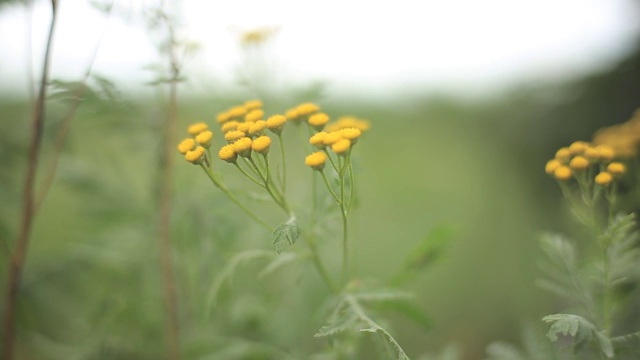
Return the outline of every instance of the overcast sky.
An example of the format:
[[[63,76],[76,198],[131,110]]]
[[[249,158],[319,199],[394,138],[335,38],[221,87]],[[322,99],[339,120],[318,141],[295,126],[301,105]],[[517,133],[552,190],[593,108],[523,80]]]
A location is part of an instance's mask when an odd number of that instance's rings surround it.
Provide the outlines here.
[[[326,0],[322,1],[262,0],[207,1],[184,0],[181,7],[183,26],[180,33],[201,45],[199,55],[186,63],[192,88],[204,90],[207,82],[232,82],[234,70],[243,59],[237,40],[242,31],[262,27],[277,27],[278,31],[266,52],[273,71],[283,78],[301,83],[314,80],[325,80],[337,88],[358,88],[381,91],[407,84],[432,87],[493,88],[516,80],[570,75],[607,65],[630,49],[640,29],[638,2],[630,0],[463,0],[418,1],[414,0],[372,1]],[[60,0],[60,22],[55,34],[52,73],[53,78],[76,79],[80,77],[91,53],[98,43],[102,30],[106,29],[95,64],[96,71],[130,87],[144,83],[152,76],[143,67],[158,60],[158,55],[149,39],[148,32],[141,23],[124,19],[121,14],[133,8],[139,10],[152,1],[116,0],[116,14],[108,22],[84,0]],[[2,7],[0,14],[0,88],[25,91],[29,60],[28,43],[30,22],[33,66],[38,71],[50,14],[47,1],[37,1],[34,7],[13,5]]]

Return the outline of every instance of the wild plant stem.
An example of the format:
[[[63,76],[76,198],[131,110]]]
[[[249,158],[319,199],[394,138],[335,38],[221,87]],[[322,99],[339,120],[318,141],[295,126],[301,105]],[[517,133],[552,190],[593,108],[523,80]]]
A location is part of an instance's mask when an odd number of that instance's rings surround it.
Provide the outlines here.
[[[350,278],[349,257],[348,229],[347,214],[347,210],[345,204],[345,170],[348,165],[348,159],[343,160],[340,158],[340,162],[344,161],[344,163],[340,165],[339,180],[340,178],[340,202],[339,200],[341,214],[342,218],[343,238],[343,265],[342,263],[343,271],[343,285],[346,285]]]
[[[20,226],[16,242],[16,247],[9,265],[8,277],[3,322],[3,343],[2,360],[12,360],[14,356],[15,334],[15,313],[22,272],[24,265],[35,213],[34,187],[38,164],[39,155],[42,139],[43,127],[45,116],[45,103],[49,74],[49,68],[54,30],[58,15],[57,8],[58,0],[51,0],[52,17],[45,51],[39,91],[33,111],[31,137],[29,145],[27,169],[23,195],[23,208]]]
[[[160,214],[158,229],[161,257],[161,265],[163,280],[166,320],[165,336],[167,344],[167,360],[180,360],[180,336],[176,288],[173,271],[171,233],[171,218],[174,158],[174,145],[177,140],[178,115],[177,102],[178,80],[180,72],[180,66],[176,54],[174,29],[168,17],[164,13],[169,35],[169,62],[171,77],[169,84],[169,98],[167,114],[164,125],[164,152],[161,167],[162,176],[160,206]]]
[[[286,160],[285,155],[284,144],[283,139],[281,134],[278,134],[279,144],[281,156],[282,174],[281,181],[283,197],[286,195]]]

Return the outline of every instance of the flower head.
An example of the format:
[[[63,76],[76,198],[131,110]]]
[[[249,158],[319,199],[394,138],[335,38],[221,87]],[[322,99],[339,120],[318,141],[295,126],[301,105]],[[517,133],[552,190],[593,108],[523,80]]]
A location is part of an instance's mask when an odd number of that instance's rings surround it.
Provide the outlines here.
[[[613,180],[613,176],[608,172],[606,171],[602,171],[604,172],[600,172],[595,178],[595,181],[598,185],[605,186],[609,185],[612,181]]]
[[[326,146],[324,142],[326,137],[328,136],[328,133],[321,131],[322,132],[317,132],[317,133],[310,137],[309,142],[314,146],[319,149],[324,149]]]
[[[563,147],[559,149],[558,149],[555,155],[555,158],[563,162],[565,162],[569,160],[571,156],[571,153],[568,147]]]
[[[626,172],[626,168],[624,164],[620,162],[612,162],[607,166],[606,170],[613,175],[621,175],[625,173]]]
[[[325,153],[321,151],[320,151],[312,153],[305,158],[305,163],[308,167],[309,166],[315,170],[321,170],[324,168],[327,157]]]
[[[234,149],[233,145],[229,144],[221,147],[218,154],[219,158],[224,161],[231,163],[235,162],[237,158],[237,155]]]
[[[581,156],[576,156],[570,161],[569,165],[571,169],[578,170],[583,170],[587,168],[590,164],[588,160],[585,157]]]
[[[563,165],[554,170],[554,177],[558,180],[562,181],[566,181],[570,179],[572,177],[572,173],[570,168],[567,166]]]
[[[301,104],[296,107],[296,109],[298,116],[308,116],[320,110],[319,106],[310,102],[306,102]]]
[[[244,107],[249,111],[262,108],[263,104],[261,100],[257,99],[252,99],[254,100],[248,100],[244,102]]]
[[[255,109],[250,111],[245,115],[245,122],[254,122],[259,120],[263,118],[264,114],[263,110],[259,109]]]
[[[247,109],[243,106],[235,106],[230,109],[229,110],[229,118],[232,119],[237,119],[242,117],[247,114]]]
[[[615,152],[614,152],[613,148],[607,145],[599,145],[594,149],[598,152],[599,158],[607,161],[611,161],[615,156]]]
[[[205,157],[205,148],[201,146],[198,146],[193,150],[188,151],[185,155],[185,159],[190,162],[194,164],[200,164],[204,161]]]
[[[298,120],[298,119],[300,115],[298,112],[297,108],[294,108],[287,110],[284,115],[287,121],[288,120]]]
[[[269,150],[271,143],[271,139],[267,136],[263,135],[253,140],[252,145],[252,150],[258,153],[263,154],[267,154]]]
[[[342,133],[341,135],[338,131],[334,131],[327,134],[328,135],[324,137],[323,141],[325,145],[332,145],[338,141],[342,139]]]
[[[231,143],[245,136],[246,136],[244,132],[236,130],[234,130],[227,132],[224,136],[225,140]]]
[[[287,120],[286,116],[280,115],[273,115],[267,119],[266,124],[267,128],[271,131],[276,134],[280,134],[281,133],[285,123]]]
[[[231,118],[231,113],[228,111],[224,111],[217,114],[217,122],[220,124],[222,124],[230,120]]]
[[[242,132],[246,135],[248,135],[249,131],[249,129],[253,123],[247,122],[243,122],[245,123],[239,123],[236,129],[237,131],[241,131]]]
[[[329,116],[325,113],[315,113],[309,117],[308,122],[309,124],[319,131],[320,130],[329,122]]]
[[[257,122],[252,123],[248,130],[248,135],[252,136],[256,136],[261,134],[263,132],[267,125],[266,121],[262,120],[255,121]]]
[[[357,128],[350,127],[348,128],[343,128],[338,131],[343,138],[350,140],[351,140],[353,144],[362,134],[361,130]]]
[[[185,154],[189,151],[193,150],[195,147],[195,140],[192,138],[187,138],[180,142],[178,146],[178,150],[181,154]]]
[[[198,122],[193,124],[188,127],[188,133],[191,135],[195,136],[204,131],[208,129],[208,125],[206,123],[202,122]]]
[[[582,141],[575,141],[569,146],[569,150],[572,156],[573,155],[581,155],[587,147],[588,145],[586,142]]]
[[[222,125],[221,129],[223,133],[226,133],[233,130],[236,130],[239,124],[240,124],[238,121],[234,120],[226,122]]]
[[[210,130],[205,130],[197,135],[194,140],[200,145],[206,148],[210,147],[212,143],[213,134]]]
[[[252,144],[252,140],[248,137],[243,137],[233,142],[233,148],[236,153],[241,156],[245,157],[249,157],[251,154]]]
[[[545,172],[548,174],[553,175],[556,169],[563,165],[562,164],[558,159],[552,159],[547,162],[545,166]]]
[[[344,155],[348,152],[351,147],[352,144],[350,140],[346,139],[341,139],[339,140],[333,144],[331,146],[332,151],[339,155]]]

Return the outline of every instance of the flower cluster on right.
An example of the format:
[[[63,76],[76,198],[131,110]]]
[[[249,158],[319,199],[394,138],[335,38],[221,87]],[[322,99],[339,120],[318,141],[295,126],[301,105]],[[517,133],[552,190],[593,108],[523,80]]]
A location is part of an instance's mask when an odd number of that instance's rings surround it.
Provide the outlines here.
[[[616,161],[616,154],[612,147],[607,145],[594,145],[590,143],[582,141],[576,141],[569,146],[558,149],[554,158],[548,161],[545,167],[545,172],[560,181],[568,181],[574,178],[580,180],[588,180],[592,179],[597,184],[606,187],[626,172],[626,166],[621,161]]]

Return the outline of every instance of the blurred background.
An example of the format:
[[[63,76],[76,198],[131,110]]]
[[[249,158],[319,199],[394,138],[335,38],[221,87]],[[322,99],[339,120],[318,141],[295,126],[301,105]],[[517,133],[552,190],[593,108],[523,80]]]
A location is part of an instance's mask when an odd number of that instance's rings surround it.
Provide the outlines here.
[[[398,271],[404,259],[431,230],[444,227],[456,234],[445,259],[405,284],[431,319],[426,327],[401,316],[390,316],[390,329],[413,359],[455,344],[465,360],[483,358],[487,344],[498,340],[519,343],[521,329],[529,322],[543,333],[540,317],[564,307],[537,287],[538,237],[542,231],[570,232],[574,226],[555,183],[542,169],[555,150],[576,140],[588,140],[598,128],[626,121],[640,105],[640,2],[635,0],[409,1],[252,1],[206,2],[186,0],[164,4],[184,53],[178,99],[180,128],[196,120],[215,124],[215,114],[247,99],[262,98],[267,114],[279,113],[304,101],[313,101],[331,116],[353,115],[370,120],[372,127],[359,144],[356,167],[360,202],[353,219],[357,273],[363,278],[389,279]],[[74,93],[91,65],[91,73],[61,153],[52,186],[36,218],[18,302],[18,354],[20,359],[158,359],[164,352],[163,298],[156,231],[163,123],[167,115],[167,30],[159,26],[158,1],[113,1],[61,0],[55,33],[40,174],[54,161],[56,137],[75,103]],[[302,266],[257,279],[258,267],[243,267],[221,301],[219,309],[211,310],[206,298],[213,280],[235,251],[250,248],[270,249],[269,241],[217,192],[198,169],[178,158],[174,171],[172,238],[184,359],[278,359],[256,344],[264,343],[303,359],[323,347],[324,342],[312,337],[321,324],[322,288],[312,269]],[[18,230],[33,96],[38,86],[51,10],[48,1],[2,1],[0,7],[0,239],[2,246],[0,281],[4,292],[9,258]],[[304,151],[290,155],[292,179],[308,180],[308,170],[303,168]],[[241,188],[232,169],[218,163],[227,181]],[[294,204],[304,208],[304,184],[300,184]],[[329,245],[324,256],[337,265]],[[255,345],[247,356],[247,338]]]

